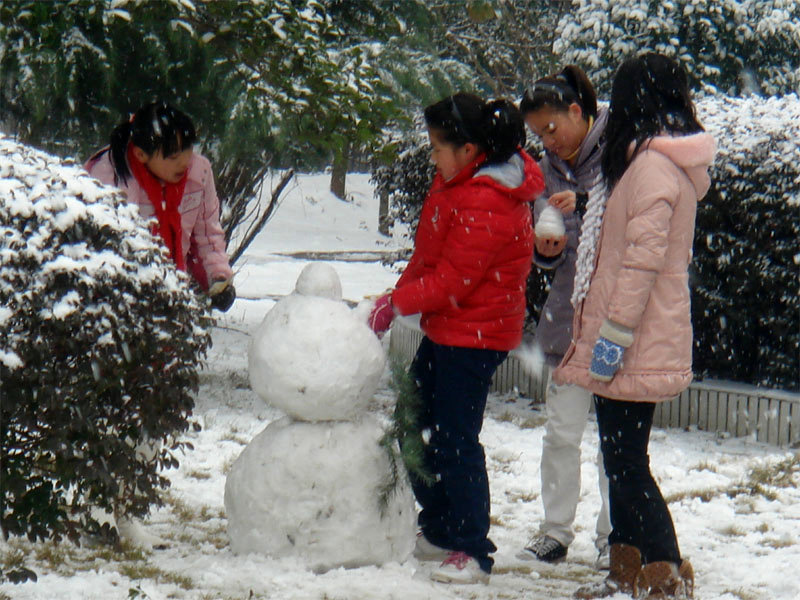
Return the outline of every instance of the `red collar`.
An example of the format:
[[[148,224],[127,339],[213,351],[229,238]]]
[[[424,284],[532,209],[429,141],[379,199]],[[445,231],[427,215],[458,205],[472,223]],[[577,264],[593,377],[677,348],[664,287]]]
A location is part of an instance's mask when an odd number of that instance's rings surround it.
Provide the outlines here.
[[[133,144],[129,144],[127,152],[127,159],[131,172],[139,184],[145,191],[153,207],[158,223],[157,231],[164,242],[170,254],[178,269],[182,270],[186,269],[184,254],[182,250],[182,226],[179,208],[183,195],[189,171],[176,183],[163,182],[153,175],[145,165],[135,157],[133,150]]]

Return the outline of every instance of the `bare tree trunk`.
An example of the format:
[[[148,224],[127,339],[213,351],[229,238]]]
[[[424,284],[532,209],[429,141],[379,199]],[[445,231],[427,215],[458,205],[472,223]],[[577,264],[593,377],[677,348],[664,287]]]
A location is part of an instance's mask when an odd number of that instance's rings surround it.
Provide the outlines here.
[[[229,261],[232,266],[244,252],[256,236],[264,227],[276,208],[281,194],[295,173],[294,169],[290,169],[283,174],[277,186],[273,191],[271,197],[267,206],[245,233],[243,239],[236,249],[232,251],[229,250]]]
[[[345,190],[345,184],[347,171],[349,166],[350,152],[350,143],[346,142],[343,147],[335,151],[332,170],[330,189],[337,197],[343,200],[346,199]]]
[[[382,234],[388,236],[390,227],[389,216],[389,196],[387,190],[382,190],[380,193],[379,200],[378,231]]]

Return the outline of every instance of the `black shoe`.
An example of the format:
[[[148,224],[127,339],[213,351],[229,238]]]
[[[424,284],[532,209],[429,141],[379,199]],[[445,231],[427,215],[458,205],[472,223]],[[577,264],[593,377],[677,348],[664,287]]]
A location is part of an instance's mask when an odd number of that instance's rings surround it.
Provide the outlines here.
[[[517,555],[519,559],[528,560],[540,560],[544,562],[554,563],[562,561],[566,557],[568,549],[557,540],[549,535],[543,534],[532,538],[522,552]]]

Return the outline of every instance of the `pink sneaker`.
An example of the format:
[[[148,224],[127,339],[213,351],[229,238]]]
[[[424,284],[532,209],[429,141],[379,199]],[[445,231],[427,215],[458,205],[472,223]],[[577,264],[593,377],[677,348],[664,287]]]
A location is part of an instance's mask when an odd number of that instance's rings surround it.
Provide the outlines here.
[[[438,582],[464,584],[489,583],[489,574],[481,568],[477,560],[463,552],[457,551],[449,552],[449,556],[441,563],[440,567],[431,573],[431,579]]]

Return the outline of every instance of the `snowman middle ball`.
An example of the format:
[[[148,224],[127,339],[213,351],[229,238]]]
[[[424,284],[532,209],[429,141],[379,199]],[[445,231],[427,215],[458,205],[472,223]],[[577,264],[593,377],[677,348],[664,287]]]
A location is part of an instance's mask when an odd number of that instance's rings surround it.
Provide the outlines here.
[[[255,333],[249,351],[249,371],[251,387],[264,400],[296,419],[310,421],[350,420],[363,413],[377,389],[385,364],[385,355],[380,342],[365,323],[357,318],[349,307],[342,302],[317,296],[306,296],[294,293],[280,300],[267,314]]]

